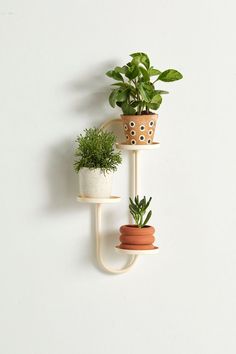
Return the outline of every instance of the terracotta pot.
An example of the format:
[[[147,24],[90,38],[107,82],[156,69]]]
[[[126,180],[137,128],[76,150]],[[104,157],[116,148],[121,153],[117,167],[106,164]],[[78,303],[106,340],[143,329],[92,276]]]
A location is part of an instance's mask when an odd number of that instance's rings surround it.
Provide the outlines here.
[[[120,227],[120,234],[121,232],[120,239],[121,243],[119,247],[123,249],[144,250],[149,250],[154,249],[153,242],[155,241],[154,234],[155,230],[154,227],[150,226],[144,226],[143,228],[139,228],[135,225],[124,225]]]
[[[132,224],[130,225],[124,225],[120,227],[120,232],[122,235],[133,236],[133,235],[137,236],[153,235],[155,231],[154,227],[147,225],[142,228],[140,228],[137,226]]]
[[[121,115],[121,118],[123,122],[123,126],[127,144],[134,144],[141,145],[152,144],[154,135],[155,133],[156,124],[158,116],[157,114],[150,114],[146,115]]]
[[[125,244],[138,245],[143,245],[152,244],[155,240],[154,236],[150,235],[152,236],[147,235],[141,236],[141,235],[137,237],[138,236],[131,236],[121,235],[120,238],[121,243]]]
[[[120,247],[122,249],[137,250],[149,250],[154,249],[156,248],[152,245],[132,245],[124,244],[120,244],[119,248]]]

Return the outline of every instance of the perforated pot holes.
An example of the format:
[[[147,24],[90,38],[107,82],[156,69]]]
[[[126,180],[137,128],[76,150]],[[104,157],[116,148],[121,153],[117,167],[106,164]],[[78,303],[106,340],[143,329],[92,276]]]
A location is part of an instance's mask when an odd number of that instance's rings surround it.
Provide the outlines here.
[[[145,140],[145,136],[144,135],[140,135],[139,139],[140,141],[144,141]]]
[[[130,121],[129,125],[131,126],[129,127],[135,127],[135,122],[134,121]]]

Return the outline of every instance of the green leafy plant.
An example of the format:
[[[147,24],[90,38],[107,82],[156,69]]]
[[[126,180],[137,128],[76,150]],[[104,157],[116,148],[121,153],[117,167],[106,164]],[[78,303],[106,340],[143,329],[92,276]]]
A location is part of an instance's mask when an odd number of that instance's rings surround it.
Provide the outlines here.
[[[161,72],[159,69],[157,69],[150,65],[150,61],[148,55],[144,53],[139,52],[131,54],[132,60],[122,67],[118,66],[106,73],[107,76],[118,82],[111,85],[114,87],[109,97],[109,103],[114,109],[116,105],[120,107],[125,115],[130,115],[151,114],[152,110],[156,111],[162,103],[162,94],[168,94],[167,91],[156,89],[155,86],[159,81],[166,82],[170,82],[182,79],[182,74],[176,70],[170,69]]]
[[[85,135],[80,134],[76,141],[78,145],[75,151],[75,157],[78,158],[74,163],[75,172],[79,172],[80,169],[84,167],[92,169],[100,168],[104,174],[112,171],[116,171],[118,165],[122,162],[121,153],[115,151],[114,146],[116,139],[115,135],[113,133],[94,128],[85,129]]]
[[[147,215],[145,219],[144,218],[145,215],[152,199],[151,196],[147,202],[145,195],[143,199],[139,200],[139,196],[135,196],[134,200],[133,201],[130,197],[129,199],[130,201],[129,208],[130,212],[134,219],[136,224],[139,228],[143,228],[148,222],[151,217],[152,213],[152,211],[150,210]]]

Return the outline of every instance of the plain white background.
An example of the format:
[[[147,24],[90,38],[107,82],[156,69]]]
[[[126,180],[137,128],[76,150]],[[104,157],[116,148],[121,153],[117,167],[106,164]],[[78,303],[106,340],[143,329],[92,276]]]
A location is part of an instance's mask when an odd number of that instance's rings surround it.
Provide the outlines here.
[[[231,0],[180,0],[112,1],[0,0],[0,133],[1,155],[0,212],[1,224],[0,235],[0,352],[6,354],[141,354],[145,353],[176,354],[234,354],[236,350],[236,285],[236,250],[235,199],[236,195],[235,142],[235,81],[236,77],[235,60],[235,2]],[[90,206],[76,204],[77,178],[73,171],[73,150],[75,137],[87,127],[98,126],[103,120],[119,116],[119,110],[113,111],[106,102],[110,81],[103,74],[115,65],[127,63],[129,54],[136,51],[147,52],[155,66],[162,70],[173,67],[183,72],[184,80],[160,86],[170,90],[171,94],[165,98],[159,112],[158,132],[156,138],[160,143],[160,150],[142,154],[142,194],[152,195],[153,223],[157,229],[157,240],[161,250],[158,256],[140,258],[133,270],[125,275],[113,276],[102,273],[97,268],[94,254],[93,215]],[[124,162],[117,173],[113,191],[123,198],[121,204],[104,208],[104,252],[110,265],[119,266],[124,264],[124,258],[114,253],[112,246],[117,243],[119,225],[127,223],[128,158],[124,155]]]

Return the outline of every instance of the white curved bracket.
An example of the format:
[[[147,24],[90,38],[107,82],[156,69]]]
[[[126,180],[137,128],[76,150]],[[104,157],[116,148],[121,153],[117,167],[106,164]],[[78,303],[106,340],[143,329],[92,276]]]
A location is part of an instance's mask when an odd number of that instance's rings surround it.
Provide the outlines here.
[[[105,265],[102,255],[101,250],[101,204],[96,204],[96,250],[97,260],[102,269],[103,269],[108,272],[114,274],[121,274],[126,272],[129,271],[136,261],[138,257],[137,255],[133,255],[129,256],[129,260],[127,266],[120,269],[114,269]],[[138,180],[137,173],[138,159],[137,154],[134,154],[133,179],[134,180],[133,187],[133,192],[132,190],[133,197],[138,194]],[[107,128],[112,124],[117,123],[122,124],[122,122],[121,118],[116,119],[108,120],[100,126],[101,129],[105,129]]]
[[[101,268],[106,271],[113,274],[121,274],[126,272],[129,271],[137,259],[138,256],[133,256],[133,255],[128,258],[130,258],[128,262],[127,266],[124,267],[120,269],[115,269],[107,266],[104,262],[101,251],[101,238],[102,240],[101,231],[101,208],[102,208],[100,203],[98,203],[95,210],[96,214],[95,216],[96,220],[96,252],[97,260]]]

